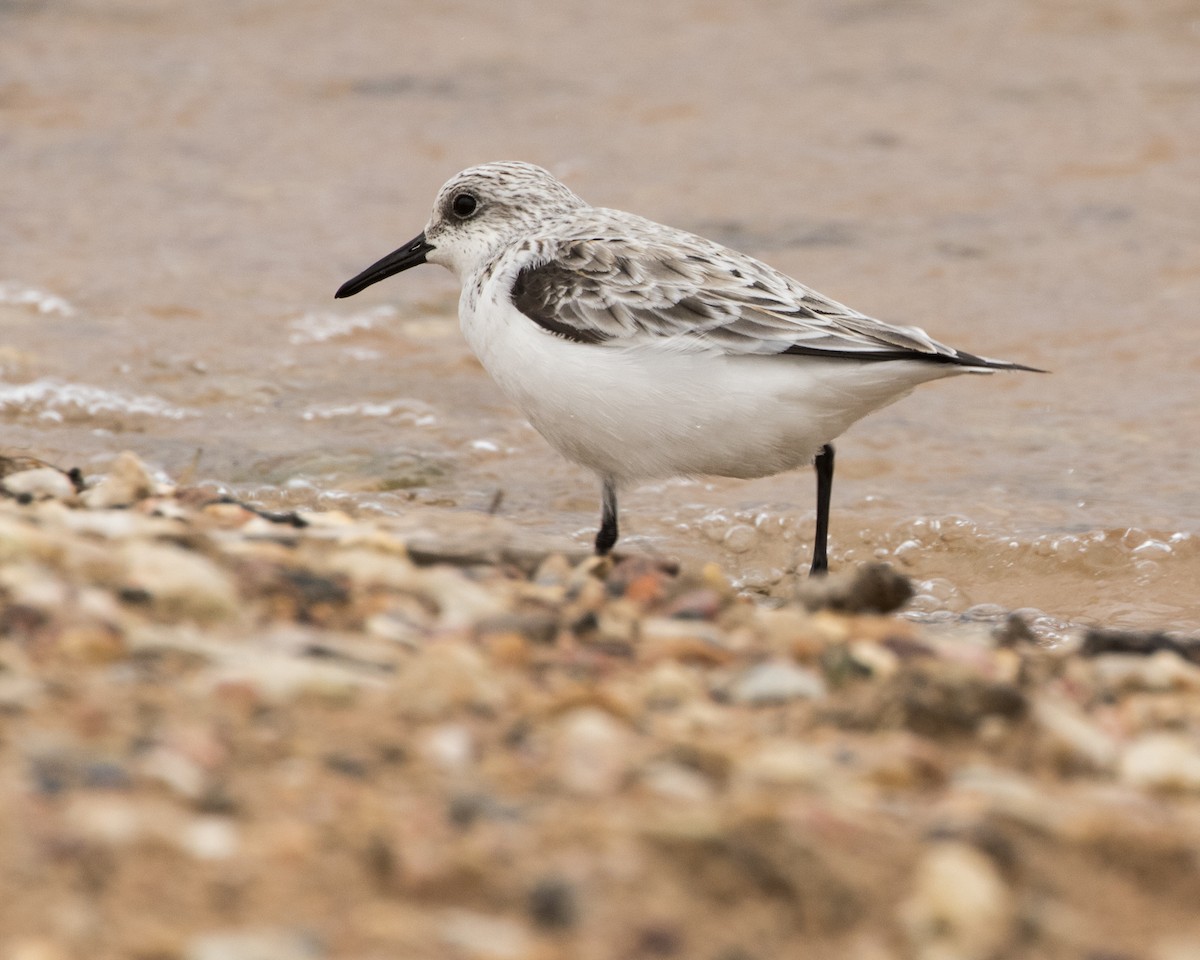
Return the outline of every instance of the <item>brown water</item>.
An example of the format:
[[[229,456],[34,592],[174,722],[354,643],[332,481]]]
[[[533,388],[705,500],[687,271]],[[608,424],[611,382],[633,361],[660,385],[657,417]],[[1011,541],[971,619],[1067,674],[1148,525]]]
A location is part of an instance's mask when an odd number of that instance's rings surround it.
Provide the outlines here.
[[[260,501],[422,515],[498,510],[511,527],[584,547],[599,511],[592,478],[560,460],[500,398],[456,332],[454,281],[435,267],[411,272],[346,303],[331,300],[338,284],[421,229],[436,188],[461,167],[490,159],[526,159],[550,167],[586,198],[705,233],[767,260],[840,300],[971,350],[1053,369],[1053,376],[1011,375],[937,383],[857,426],[840,442],[831,553],[836,564],[874,556],[896,560],[921,583],[915,611],[933,617],[1031,609],[1048,635],[1070,622],[1200,630],[1200,9],[1191,0],[1006,0],[612,4],[242,0],[190,6],[157,0],[0,1],[0,407],[5,447],[96,470],[126,447],[163,468]],[[632,491],[623,500],[624,546],[726,565],[749,588],[784,593],[809,554],[813,478],[803,472],[759,481],[674,481]]]

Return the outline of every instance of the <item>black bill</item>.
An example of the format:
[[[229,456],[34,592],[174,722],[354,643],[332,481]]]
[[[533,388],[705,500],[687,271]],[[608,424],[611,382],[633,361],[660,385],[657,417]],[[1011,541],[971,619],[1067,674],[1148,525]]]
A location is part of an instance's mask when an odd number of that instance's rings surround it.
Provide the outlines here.
[[[335,298],[343,298],[352,296],[373,284],[393,275],[426,262],[426,254],[435,248],[426,241],[424,231],[414,239],[381,259],[341,286],[335,294]]]

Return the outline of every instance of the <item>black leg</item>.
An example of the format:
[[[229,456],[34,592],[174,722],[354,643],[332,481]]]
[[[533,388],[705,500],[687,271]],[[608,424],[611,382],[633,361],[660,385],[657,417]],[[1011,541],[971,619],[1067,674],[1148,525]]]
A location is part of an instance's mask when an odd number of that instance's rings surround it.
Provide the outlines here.
[[[814,464],[817,480],[817,507],[812,566],[810,570],[810,576],[822,575],[828,572],[827,545],[831,494],[834,469],[834,447],[830,444],[825,444],[815,457]]]
[[[602,518],[601,525],[595,540],[595,551],[598,556],[605,556],[611,551],[618,538],[618,522],[617,493],[615,483],[611,478],[603,478],[602,483]]]

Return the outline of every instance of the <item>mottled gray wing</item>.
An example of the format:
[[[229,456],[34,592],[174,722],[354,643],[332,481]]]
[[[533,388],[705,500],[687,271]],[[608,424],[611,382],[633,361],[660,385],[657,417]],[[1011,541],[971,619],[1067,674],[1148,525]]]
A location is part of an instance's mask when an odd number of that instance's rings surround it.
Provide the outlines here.
[[[869,360],[914,359],[971,366],[1008,367],[1012,365],[966,354],[934,341],[918,328],[884,324],[829,299],[756,260],[683,232],[673,232],[668,242],[616,236],[552,241],[543,245],[538,259],[517,274],[512,293],[514,305],[535,323],[557,336],[592,345],[626,345],[651,341],[682,350],[717,349],[730,353],[756,355],[801,354]]]

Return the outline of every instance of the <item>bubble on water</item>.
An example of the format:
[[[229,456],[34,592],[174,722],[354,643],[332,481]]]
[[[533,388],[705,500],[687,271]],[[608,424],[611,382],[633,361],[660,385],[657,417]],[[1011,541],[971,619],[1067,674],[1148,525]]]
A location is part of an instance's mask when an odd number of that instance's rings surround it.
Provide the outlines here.
[[[745,553],[753,547],[757,538],[757,531],[752,527],[745,524],[736,524],[727,530],[723,538],[724,547],[734,553]]]
[[[998,622],[1003,620],[1008,616],[1008,612],[1003,606],[992,603],[981,603],[968,607],[962,614],[962,619],[987,622]]]
[[[1039,642],[1050,647],[1058,646],[1069,639],[1077,632],[1078,628],[1068,621],[1048,614],[1038,608],[1024,607],[1012,611],[1011,615],[1018,617],[1022,620]]]
[[[784,576],[783,570],[775,567],[753,567],[742,571],[740,576],[732,581],[735,589],[756,592],[766,592],[773,586],[781,581]]]
[[[978,533],[977,525],[966,517],[955,515],[948,515],[940,520],[937,531],[940,540],[945,543],[954,543],[977,537]]]
[[[935,578],[937,577],[918,581],[914,586],[919,594],[931,596],[943,602],[948,601],[958,596],[958,589],[952,582],[944,578]]]
[[[914,597],[909,603],[904,615],[908,619],[923,623],[935,623],[950,622],[956,620],[957,616],[953,611],[942,608],[928,598]]]
[[[1143,580],[1150,579],[1162,571],[1159,563],[1153,560],[1140,560],[1134,563],[1134,568],[1139,577]]]
[[[717,543],[722,541],[732,522],[728,515],[717,509],[706,514],[696,522],[695,526],[710,542]]]
[[[913,582],[914,596],[909,602],[908,609],[916,614],[930,614],[936,611],[941,611],[953,616],[964,610],[968,606],[969,600],[962,595],[957,586],[947,579],[936,577]]]

